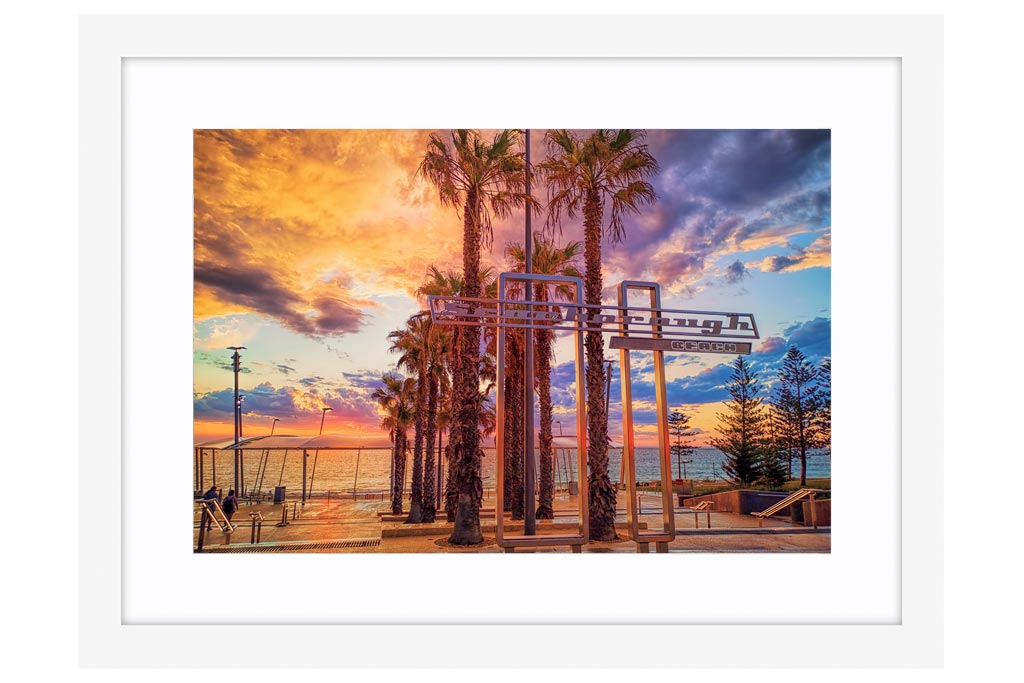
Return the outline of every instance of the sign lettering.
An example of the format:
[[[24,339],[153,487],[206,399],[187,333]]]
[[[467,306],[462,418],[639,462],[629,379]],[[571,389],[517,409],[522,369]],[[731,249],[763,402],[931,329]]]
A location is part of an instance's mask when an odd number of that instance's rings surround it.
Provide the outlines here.
[[[757,340],[759,336],[753,315],[749,313],[714,312],[610,306],[555,305],[550,302],[489,299],[475,299],[446,296],[429,296],[429,306],[432,319],[435,323],[454,325],[475,325],[506,328],[561,330],[610,333],[627,332],[629,336],[698,337],[709,339],[724,339]]]

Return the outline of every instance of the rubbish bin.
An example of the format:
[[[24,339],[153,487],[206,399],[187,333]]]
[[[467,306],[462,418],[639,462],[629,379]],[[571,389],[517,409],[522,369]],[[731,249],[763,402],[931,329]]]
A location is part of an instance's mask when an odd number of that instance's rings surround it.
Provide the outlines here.
[[[274,492],[273,503],[276,504],[285,502],[286,486],[275,486]]]
[[[578,483],[575,481],[569,481],[569,493],[571,496],[575,496],[579,494]]]

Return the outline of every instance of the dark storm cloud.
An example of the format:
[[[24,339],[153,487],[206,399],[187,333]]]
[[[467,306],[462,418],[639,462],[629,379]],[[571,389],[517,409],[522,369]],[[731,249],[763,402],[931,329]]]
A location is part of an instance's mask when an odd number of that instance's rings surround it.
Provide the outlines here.
[[[314,299],[311,303],[313,310],[312,314],[303,313],[299,309],[305,302],[288,285],[278,282],[272,273],[258,267],[239,264],[231,265],[213,265],[197,260],[194,270],[195,282],[213,289],[222,300],[237,304],[272,317],[294,331],[313,337],[338,335],[357,331],[360,327],[365,314],[354,305],[339,298],[324,296]]]
[[[342,376],[345,386],[371,390],[379,388],[382,382],[382,372],[376,371],[365,371],[360,373],[342,372]]]
[[[282,417],[295,415],[299,412],[293,400],[293,392],[286,388],[276,389],[268,383],[262,383],[248,391],[241,392],[245,397],[243,404],[243,414],[272,415]],[[221,390],[194,396],[194,418],[225,418],[233,415],[233,388],[226,388]]]
[[[666,286],[680,280],[694,282],[714,258],[724,253],[749,251],[775,245],[784,245],[789,234],[818,230],[830,224],[830,132],[826,130],[754,130],[746,131],[688,130],[684,131],[651,131],[648,140],[650,151],[660,162],[663,170],[652,181],[658,195],[657,203],[629,221],[627,241],[615,249],[606,244],[604,252],[607,263],[628,273],[643,268]]]
[[[817,365],[831,353],[831,341],[830,318],[816,318],[810,321],[791,326],[785,330],[785,337],[771,337],[766,339],[746,358],[762,384],[762,395],[766,396],[782,363],[783,358],[791,345],[797,346],[813,365]],[[668,405],[685,404],[698,404],[727,400],[729,396],[725,388],[733,371],[731,366],[735,357],[723,357],[722,362],[693,376],[675,379],[666,383]],[[655,385],[651,382],[633,380],[632,389],[634,400],[642,402],[653,402],[655,398]],[[646,359],[635,366],[634,375],[642,375],[653,370],[653,362]],[[613,389],[613,398],[617,395]]]
[[[831,356],[831,330],[830,319],[818,317],[810,321],[790,327],[785,332],[788,337],[788,343],[797,346],[813,363],[819,363],[823,358]]]
[[[697,191],[730,211],[745,211],[757,208],[761,205],[795,189],[804,181],[811,180],[830,164],[830,130],[745,130],[741,131],[723,131],[718,142],[712,149],[705,172],[698,176]]]
[[[241,393],[245,396],[243,403],[243,416],[252,419],[273,416],[286,422],[290,419],[299,420],[320,415],[323,407],[331,407],[330,420],[358,421],[364,424],[377,424],[376,403],[369,399],[366,392],[338,390],[304,390],[289,386],[276,388],[267,381]],[[194,395],[193,403],[195,419],[216,419],[225,420],[233,415],[233,388],[225,389]]]
[[[770,272],[779,272],[800,264],[804,260],[800,254],[792,256],[779,255],[768,257],[765,262],[766,269]]]
[[[742,262],[737,260],[728,266],[726,270],[725,281],[730,284],[738,282],[749,275],[746,268]]]

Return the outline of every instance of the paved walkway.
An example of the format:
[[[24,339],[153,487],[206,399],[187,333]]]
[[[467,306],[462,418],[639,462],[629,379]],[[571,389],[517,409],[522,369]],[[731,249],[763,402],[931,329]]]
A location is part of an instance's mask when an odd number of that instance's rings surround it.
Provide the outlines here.
[[[494,542],[493,498],[485,501],[481,524],[485,540],[483,545],[465,548],[447,545],[451,526],[445,522],[443,512],[432,525],[407,525],[399,521],[381,521],[381,513],[391,512],[387,501],[317,498],[304,505],[290,499],[285,507],[268,503],[241,506],[232,519],[237,529],[229,536],[214,526],[204,539],[204,550],[212,552],[348,552],[399,553],[502,552]],[[676,511],[675,518],[677,536],[668,548],[672,552],[831,552],[831,531],[791,525],[786,519],[774,518],[766,520],[762,529],[754,516],[711,512],[711,528],[707,529],[707,516],[702,511],[697,518],[698,528],[694,528],[694,513]],[[583,546],[583,552],[636,553],[636,544],[629,540],[624,501],[620,492],[617,528],[620,540],[606,543],[589,543]],[[556,525],[565,528],[577,524],[576,497],[560,496],[555,499]],[[651,532],[662,528],[662,515],[657,506],[660,497],[644,495],[642,520]],[[251,546],[250,512],[260,512],[264,517],[258,546]],[[569,547],[535,549],[531,552],[569,552]],[[198,541],[198,511],[194,515],[194,548]],[[552,522],[541,522],[538,530],[542,535]],[[284,509],[287,525],[280,526]],[[506,518],[506,525],[514,524]]]

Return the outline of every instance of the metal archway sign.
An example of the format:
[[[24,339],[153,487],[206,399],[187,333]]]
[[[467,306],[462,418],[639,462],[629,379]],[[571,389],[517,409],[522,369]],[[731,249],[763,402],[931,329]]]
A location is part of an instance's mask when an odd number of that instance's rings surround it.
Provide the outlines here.
[[[623,467],[627,474],[628,499],[627,512],[631,538],[637,545],[638,552],[647,552],[652,541],[658,552],[666,552],[675,535],[664,358],[664,352],[731,354],[751,354],[753,341],[760,338],[752,313],[666,309],[662,307],[659,283],[627,280],[618,284],[618,305],[584,305],[582,278],[506,272],[499,276],[498,298],[476,298],[436,295],[427,297],[432,322],[443,325],[491,327],[497,329],[496,466],[496,542],[508,553],[519,547],[568,546],[577,553],[588,540],[585,378],[583,359],[584,336],[588,331],[612,335],[609,348],[619,350],[623,405]],[[508,329],[570,331],[574,336],[579,487],[578,504],[579,513],[578,534],[557,534],[514,535],[506,533],[503,513],[505,471],[504,388],[506,379],[505,336]],[[641,530],[637,496],[630,351],[652,351],[654,358],[658,441],[662,496],[663,529],[654,533]],[[508,298],[510,283],[522,283],[524,292],[532,291],[531,285],[572,286],[571,303]],[[649,307],[628,306],[628,293],[634,289],[649,294]],[[534,505],[535,501],[526,500],[524,505]]]

